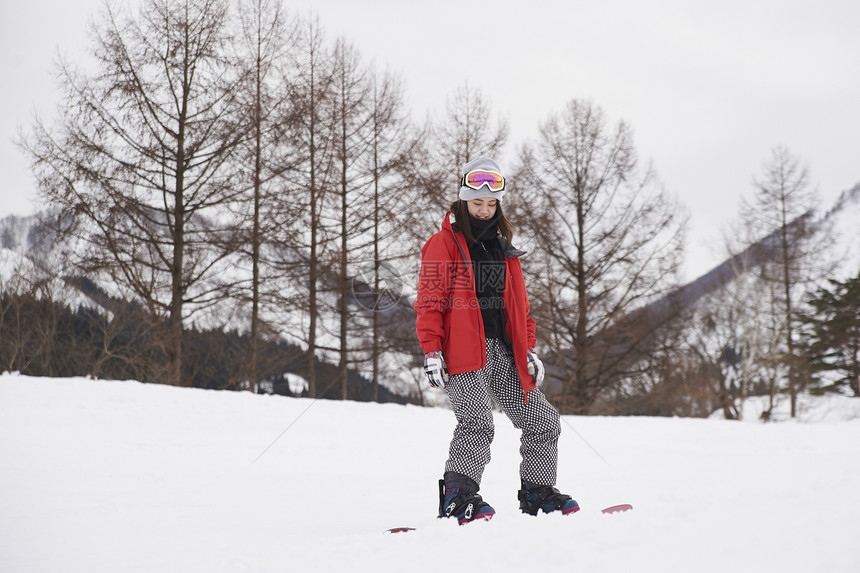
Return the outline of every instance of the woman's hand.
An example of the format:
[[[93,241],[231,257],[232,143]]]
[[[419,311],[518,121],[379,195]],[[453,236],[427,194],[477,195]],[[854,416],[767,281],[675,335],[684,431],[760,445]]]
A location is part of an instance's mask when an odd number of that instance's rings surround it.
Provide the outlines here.
[[[537,387],[541,385],[545,377],[545,369],[543,363],[538,357],[534,349],[527,350],[528,362],[528,372],[534,376]]]
[[[424,370],[427,377],[428,381],[431,386],[444,389],[449,378],[446,364],[441,351],[436,351],[425,354]]]

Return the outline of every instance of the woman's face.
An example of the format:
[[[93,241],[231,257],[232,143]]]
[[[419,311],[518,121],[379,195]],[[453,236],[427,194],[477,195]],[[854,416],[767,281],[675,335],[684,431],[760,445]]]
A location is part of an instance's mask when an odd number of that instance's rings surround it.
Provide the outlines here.
[[[484,220],[492,218],[496,214],[497,201],[496,199],[488,198],[479,198],[467,201],[468,211],[473,217]]]

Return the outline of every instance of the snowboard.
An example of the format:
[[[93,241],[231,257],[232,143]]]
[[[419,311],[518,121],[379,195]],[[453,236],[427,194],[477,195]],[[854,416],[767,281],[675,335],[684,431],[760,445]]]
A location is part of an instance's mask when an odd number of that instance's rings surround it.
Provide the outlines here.
[[[601,509],[601,514],[610,514],[626,512],[633,509],[632,504],[620,504],[611,506]],[[416,531],[416,527],[401,526],[403,527],[396,527],[385,530],[383,533],[388,534],[402,533]],[[480,521],[488,521],[491,519],[484,519]],[[575,512],[573,515],[579,512]],[[467,522],[468,524],[473,522]]]

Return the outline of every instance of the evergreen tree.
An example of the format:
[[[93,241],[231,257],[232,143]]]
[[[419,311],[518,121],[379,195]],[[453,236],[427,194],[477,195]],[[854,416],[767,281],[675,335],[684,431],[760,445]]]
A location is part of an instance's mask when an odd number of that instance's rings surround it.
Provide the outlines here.
[[[845,281],[829,280],[830,288],[821,287],[807,298],[813,311],[803,316],[805,350],[808,357],[810,368],[813,374],[818,375],[819,388],[823,390],[843,388],[849,388],[855,397],[860,396],[860,270],[856,276]]]

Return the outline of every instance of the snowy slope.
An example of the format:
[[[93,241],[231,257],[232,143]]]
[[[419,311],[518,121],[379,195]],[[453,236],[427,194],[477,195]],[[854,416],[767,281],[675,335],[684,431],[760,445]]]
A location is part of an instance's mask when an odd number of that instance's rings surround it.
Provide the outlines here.
[[[572,517],[520,515],[516,503],[518,440],[514,429],[499,415],[493,461],[485,474],[482,493],[499,511],[494,521],[459,527],[450,520],[435,520],[436,488],[454,419],[446,409],[309,400],[80,379],[39,379],[5,374],[0,379],[0,572],[165,572],[442,571],[457,570],[514,571],[855,572],[860,570],[860,547],[856,542],[860,456],[860,409],[855,399],[830,404],[836,414],[816,423],[755,424],[711,420],[566,417],[560,447],[560,488],[575,495],[584,509]],[[633,503],[634,511],[605,517],[597,509],[618,502]],[[382,529],[404,525],[419,526],[416,533],[383,536]],[[283,431],[283,436],[254,464],[255,458]],[[576,431],[608,461],[600,460]]]
[[[835,205],[823,218],[822,225],[830,230],[833,236],[832,255],[840,261],[834,277],[838,280],[844,280],[856,276],[860,269],[860,182],[851,189],[844,191],[838,199]]]

